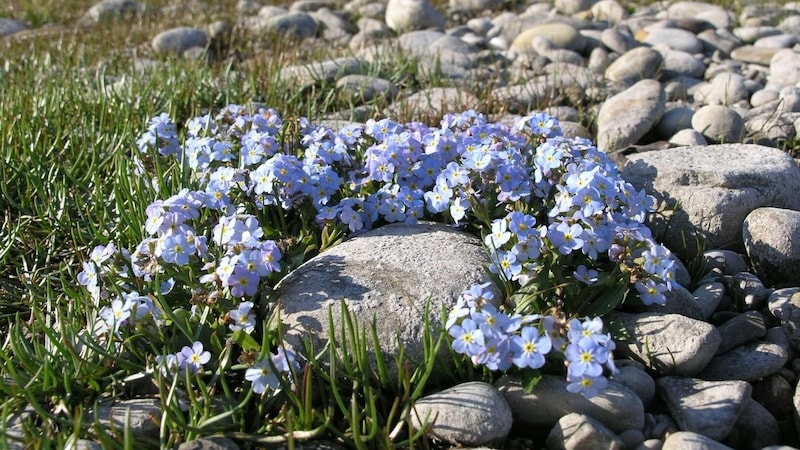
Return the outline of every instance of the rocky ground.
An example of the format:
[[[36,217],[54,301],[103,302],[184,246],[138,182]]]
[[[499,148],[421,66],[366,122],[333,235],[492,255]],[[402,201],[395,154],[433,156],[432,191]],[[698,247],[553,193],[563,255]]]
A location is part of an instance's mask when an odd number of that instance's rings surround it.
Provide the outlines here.
[[[563,380],[547,377],[531,395],[523,394],[518,380],[503,377],[495,386],[471,383],[432,395],[420,401],[420,409],[439,413],[434,432],[443,442],[477,447],[499,445],[512,433],[506,447],[669,449],[800,447],[800,357],[800,171],[793,156],[800,131],[800,3],[747,5],[736,13],[708,3],[680,2],[632,9],[613,0],[560,0],[509,5],[497,0],[458,0],[436,7],[423,0],[354,1],[298,0],[286,8],[241,0],[237,20],[164,30],[151,38],[151,60],[142,55],[139,67],[157,67],[157,53],[221,61],[237,53],[228,45],[235,33],[261,39],[291,39],[330,49],[330,58],[282,68],[280,78],[300,91],[326,85],[353,106],[326,114],[326,120],[362,121],[373,115],[433,120],[444,112],[475,108],[502,122],[544,107],[561,120],[565,134],[587,137],[616,158],[626,179],[657,197],[666,212],[681,204],[680,212],[651,221],[658,235],[690,266],[690,256],[702,251],[706,271],[694,280],[685,270],[666,307],[616,314],[611,318],[625,326],[631,338],[618,344],[620,371],[605,394],[589,400],[566,392]],[[132,0],[108,0],[89,8],[76,27],[121,26],[117,18],[166,13]],[[372,75],[371,67],[383,60],[410,56],[417,59],[416,83],[399,83]],[[398,231],[387,261],[409,261],[403,252],[419,252],[422,245],[429,259],[438,254],[448,237],[437,237],[437,245],[420,243],[418,234]],[[0,36],[21,40],[40,31],[10,18],[0,18]],[[196,441],[191,448],[238,448],[230,441]],[[158,406],[138,400],[131,410],[149,412]],[[124,417],[124,403],[112,412],[99,415]],[[144,419],[141,433],[158,432]],[[108,87],[115,90],[129,81],[122,77]]]

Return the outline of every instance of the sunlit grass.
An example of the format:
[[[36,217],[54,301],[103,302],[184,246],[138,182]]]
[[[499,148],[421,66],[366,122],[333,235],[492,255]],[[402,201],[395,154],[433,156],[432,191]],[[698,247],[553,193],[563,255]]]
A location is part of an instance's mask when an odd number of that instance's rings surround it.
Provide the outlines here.
[[[124,394],[131,374],[140,374],[147,368],[120,357],[115,348],[76,346],[82,330],[94,320],[92,298],[75,282],[81,265],[94,245],[112,241],[131,246],[143,239],[144,207],[166,192],[173,192],[188,182],[174,164],[154,159],[148,170],[160,180],[159,192],[148,181],[133,175],[135,141],[151,116],[164,111],[179,123],[229,104],[257,102],[279,109],[284,116],[319,117],[353,107],[335,96],[330,85],[320,84],[302,91],[281,85],[278,74],[283,67],[351,54],[350,50],[283,42],[268,36],[257,40],[234,28],[230,50],[213,63],[155,56],[149,42],[156,33],[174,26],[203,26],[215,20],[236,21],[235,1],[189,2],[189,6],[90,27],[77,26],[77,21],[95,0],[7,0],[0,5],[0,15],[27,22],[32,30],[0,40],[0,316],[0,370],[1,436],[8,417],[26,408],[30,412],[21,418],[22,441],[39,448],[58,447],[79,437],[98,440],[106,448],[136,448],[127,430],[105,431],[89,412],[100,402]],[[209,396],[190,397],[190,413],[183,412],[175,394],[178,384],[160,383],[159,392],[164,400],[166,427],[186,430],[185,436],[167,435],[162,441],[144,443],[166,447],[185,439],[217,432],[257,445],[327,436],[357,448],[385,448],[395,445],[428,447],[426,437],[408,427],[409,403],[427,390],[431,367],[425,365],[390,379],[369,365],[361,352],[347,355],[344,369],[336,366],[336,353],[348,350],[333,347],[321,363],[309,365],[296,375],[297,385],[286,389],[285,404],[262,404],[254,408],[244,392],[228,392],[223,380],[215,388],[229,401],[227,407],[211,408]],[[434,75],[423,84],[414,58],[392,53],[371,66],[368,73],[385,78],[402,87],[428,87],[448,84]],[[468,368],[451,376],[452,380],[482,377]],[[371,339],[369,330],[350,329],[362,344]],[[428,336],[428,352],[434,355],[443,343]],[[154,7],[168,7],[175,3],[164,0],[146,3]],[[376,109],[386,106],[385,100],[374,101]],[[415,119],[411,110],[399,121]],[[234,427],[219,428],[221,422],[232,422]]]

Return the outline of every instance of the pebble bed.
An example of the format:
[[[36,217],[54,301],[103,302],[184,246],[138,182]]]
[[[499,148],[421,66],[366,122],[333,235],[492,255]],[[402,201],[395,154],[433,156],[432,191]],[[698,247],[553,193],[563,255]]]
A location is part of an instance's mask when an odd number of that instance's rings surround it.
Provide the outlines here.
[[[627,154],[671,148],[726,143],[753,143],[783,149],[795,148],[800,126],[800,2],[748,5],[735,13],[708,3],[681,1],[631,9],[615,0],[562,0],[508,4],[498,0],[451,0],[449,4],[433,6],[425,0],[353,1],[299,0],[286,7],[240,0],[236,20],[163,30],[150,41],[152,55],[169,54],[220,61],[236,52],[228,46],[234,33],[243,33],[253,39],[290,39],[330,48],[331,58],[281,69],[280,78],[298,90],[324,85],[354,106],[324,116],[331,121],[363,121],[371,117],[397,117],[414,110],[421,118],[437,118],[446,112],[477,108],[495,120],[512,122],[516,116],[543,108],[560,119],[564,134],[589,138],[623,165]],[[672,295],[670,312],[615,313],[614,318],[635,336],[652,338],[647,352],[633,343],[620,343],[620,370],[607,394],[592,401],[571,399],[558,379],[544,379],[534,394],[523,395],[517,379],[503,378],[493,386],[478,383],[458,386],[421,400],[420,407],[438,411],[445,432],[440,440],[474,447],[503,445],[507,448],[746,449],[800,447],[800,392],[797,387],[800,370],[800,295],[795,288],[774,290],[764,286],[740,253],[710,249],[705,255],[709,272],[694,285],[683,273],[685,290]],[[104,0],[87,10],[76,26],[123,26],[116,18],[169,13],[132,0]],[[399,56],[417,58],[417,82],[401,84],[371,75],[370,66]],[[40,31],[12,18],[0,18],[0,39],[23,39]],[[502,427],[478,428],[499,417],[513,417],[515,429],[537,430],[530,439]],[[180,448],[239,448],[233,441],[216,439],[182,444]],[[126,408],[150,415],[158,405],[141,399]],[[126,404],[99,416],[124,416]],[[743,312],[731,312],[735,301],[748,306]],[[477,405],[476,414],[462,414],[466,405]],[[158,66],[155,59],[139,61],[141,67]],[[77,448],[93,448],[94,443],[83,440]],[[129,81],[123,78],[109,85],[114,89]],[[198,2],[174,7],[203,8]],[[316,448],[338,448],[321,442]],[[16,418],[6,423],[12,433]]]

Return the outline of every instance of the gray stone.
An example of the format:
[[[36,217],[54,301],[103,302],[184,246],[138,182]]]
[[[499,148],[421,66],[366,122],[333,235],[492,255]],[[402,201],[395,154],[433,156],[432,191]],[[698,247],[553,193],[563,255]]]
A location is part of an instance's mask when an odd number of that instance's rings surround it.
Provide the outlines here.
[[[553,3],[555,10],[562,14],[567,15],[571,15],[583,11],[589,10],[595,2],[597,0],[555,0]]]
[[[676,146],[680,146],[684,147],[689,146],[704,146],[708,144],[704,136],[700,133],[692,129],[685,129],[677,132],[676,134],[669,138],[668,142]]]
[[[307,12],[291,11],[283,14],[265,17],[262,24],[261,32],[274,33],[286,39],[301,41],[316,36],[319,28],[317,21]]]
[[[745,85],[746,79],[741,75],[728,72],[724,72],[715,76],[706,84],[700,86],[696,89],[694,94],[695,100],[707,105],[733,105],[743,100],[748,100],[750,95]]]
[[[660,450],[733,450],[732,448],[720,443],[713,439],[701,434],[689,431],[680,431],[669,435],[664,442]]]
[[[725,294],[725,287],[723,283],[719,282],[704,284],[695,289],[692,293],[696,299],[697,303],[700,307],[702,311],[703,320],[709,320],[717,308]],[[723,345],[725,342],[725,338],[723,335]]]
[[[494,386],[481,382],[467,382],[421,398],[415,402],[411,416],[411,422],[415,428],[420,429],[427,425],[431,437],[453,444],[467,446],[497,445],[506,440],[512,424],[512,413],[506,400]]]
[[[345,339],[339,335],[342,301],[356,321],[367,327],[374,321],[382,350],[391,366],[401,344],[411,361],[420,361],[423,355],[424,310],[430,307],[432,332],[437,331],[442,307],[451,307],[463,290],[475,283],[489,281],[481,267],[487,259],[478,239],[442,224],[422,223],[415,225],[393,224],[367,232],[344,242],[311,259],[285,277],[277,286],[288,343],[298,349],[300,339],[311,338],[320,349],[329,338],[328,308],[332,312],[337,339]]]
[[[449,5],[451,9],[463,11],[467,11],[482,12],[486,10],[492,10],[497,9],[502,6],[502,0],[449,0]]]
[[[696,36],[703,42],[706,54],[712,54],[716,52],[722,57],[727,58],[735,48],[738,48],[742,44],[739,39],[727,30],[723,29],[711,29],[700,32]]]
[[[665,104],[665,96],[660,84],[654,80],[641,80],[626,90],[608,99],[600,108],[597,118],[598,135],[597,140],[597,147],[604,151],[611,151],[624,148],[639,141],[660,119],[664,112]]]
[[[743,240],[748,255],[759,277],[769,284],[780,287],[789,287],[800,286],[800,211],[777,208],[759,208],[754,210],[745,218],[743,226]]]
[[[752,45],[759,48],[775,48],[779,49],[784,48],[791,48],[800,41],[797,35],[790,34],[781,34],[779,35],[767,36],[760,38]]]
[[[640,362],[662,374],[693,375],[700,373],[712,359],[720,343],[720,334],[713,325],[677,314],[644,313],[636,314],[613,312],[607,317],[622,326],[628,334],[617,341],[617,353]]]
[[[655,396],[655,383],[652,377],[644,370],[638,367],[631,365],[618,367],[618,372],[611,376],[612,380],[620,384],[625,386],[637,394],[645,406],[649,405]]]
[[[104,450],[102,444],[98,442],[86,439],[78,439],[74,441],[69,440],[67,444],[65,445],[64,450]]]
[[[187,50],[194,47],[205,47],[208,42],[208,37],[205,31],[197,28],[179,27],[162,32],[155,36],[152,41],[152,48],[159,53],[170,53],[179,55],[183,53]]]
[[[160,423],[162,416],[162,406],[160,400],[151,398],[142,398],[117,401],[110,405],[99,405],[95,411],[88,412],[88,417],[98,417],[98,425],[108,428],[115,427],[118,431],[128,426],[133,436],[146,437],[158,439],[160,432]]]
[[[605,72],[605,77],[612,81],[621,82],[632,84],[643,79],[654,78],[659,71],[663,61],[661,54],[654,50],[648,47],[636,47],[622,55],[609,65]]]
[[[709,250],[704,252],[703,256],[705,268],[709,270],[717,268],[721,270],[723,274],[728,275],[734,275],[734,274],[747,271],[748,267],[747,263],[741,254],[733,251],[721,249],[723,250]]]
[[[23,22],[17,20],[6,18],[0,17],[0,37],[5,37],[24,30],[28,29],[28,25]]]
[[[620,3],[615,0],[598,0],[591,8],[592,18],[597,21],[606,21],[612,24],[619,24],[629,17],[629,13]]]
[[[775,373],[787,363],[788,355],[782,347],[776,344],[765,342],[753,342],[748,344],[741,345],[723,354],[717,356],[710,361],[700,376],[707,380],[732,380],[755,381]]]
[[[692,117],[692,128],[696,131],[700,133],[710,142],[725,144],[741,142],[745,132],[744,121],[740,115],[734,109],[721,105],[706,105],[696,111]]]
[[[774,56],[779,50],[774,48],[755,47],[751,45],[747,45],[736,48],[732,51],[730,56],[735,60],[747,63],[758,64],[768,66]]]
[[[754,274],[747,272],[740,272],[733,275],[729,284],[729,289],[731,294],[737,303],[737,306],[741,309],[761,309],[765,304],[771,292],[765,287],[760,279]]]
[[[800,170],[789,155],[779,150],[762,146],[742,144],[730,144],[700,147],[686,147],[629,155],[622,177],[639,189],[644,189],[668,210],[674,209],[679,202],[682,207],[667,218],[652,217],[648,222],[656,236],[663,236],[663,241],[674,253],[688,260],[698,253],[695,239],[703,238],[707,248],[731,248],[743,252],[741,224],[749,213],[758,207],[773,206],[800,210],[800,197],[793,194],[800,191]]]
[[[318,84],[332,83],[336,80],[347,75],[360,74],[363,69],[362,63],[358,58],[352,57],[343,57],[341,58],[285,67],[279,72],[278,76],[281,81],[297,89],[304,89],[312,86]]]
[[[688,431],[700,434],[717,441],[724,439],[730,432],[743,412],[750,397],[752,387],[745,381],[705,381],[700,379],[668,376],[664,376],[656,380],[658,391],[671,414],[683,431]]]
[[[800,351],[800,287],[793,287],[775,290],[768,298],[768,308],[771,314],[775,316],[780,322],[781,326],[787,331],[792,347],[796,351]]]
[[[668,108],[656,125],[656,129],[661,136],[668,138],[674,136],[678,131],[691,128],[691,120],[694,113],[693,109],[686,106],[678,106],[676,107]]]
[[[711,23],[714,27],[723,29],[730,28],[734,21],[733,13],[718,5],[706,2],[690,1],[680,1],[672,3],[668,6],[666,16],[670,19],[678,19],[685,18],[703,20]]]
[[[752,383],[752,399],[760,404],[770,412],[775,418],[785,418],[790,417],[793,411],[792,400],[793,390],[792,386],[786,379],[779,375],[774,374]]]
[[[778,35],[782,33],[781,30],[773,26],[743,26],[741,27],[737,27],[732,30],[733,34],[745,43],[750,44],[761,38],[769,36]]]
[[[692,32],[678,28],[649,28],[643,42],[651,46],[666,45],[672,49],[692,54],[702,52],[703,48],[703,44]]]
[[[642,429],[644,425],[644,407],[639,398],[634,392],[620,384],[610,381],[608,387],[593,397],[587,398],[579,394],[570,393],[566,389],[568,382],[561,376],[544,374],[532,393],[526,394],[518,377],[504,375],[494,384],[504,396],[512,410],[515,426],[528,427],[546,430],[551,429],[561,417],[571,413],[585,414],[598,420],[613,431],[617,432],[633,428]]]
[[[123,20],[142,16],[148,9],[145,3],[132,0],[104,0],[95,4],[83,14],[79,22],[83,24],[91,24],[113,20]]]
[[[177,450],[237,450],[240,448],[233,440],[220,436],[214,436],[210,437],[205,437],[196,439],[181,443],[177,448]]]
[[[702,60],[697,57],[693,54],[683,51],[658,46],[654,48],[661,54],[663,59],[662,70],[660,79],[665,80],[681,76],[686,76],[696,78],[700,78],[705,74],[706,66]]]
[[[601,34],[601,41],[608,49],[621,55],[626,53],[632,49],[640,46],[641,44],[637,41],[629,34],[615,28],[605,28]]]
[[[336,87],[339,91],[339,96],[346,101],[357,104],[369,102],[377,98],[381,98],[390,101],[398,94],[399,89],[395,84],[388,80],[376,77],[366,75],[352,74],[340,78],[336,83]]]
[[[398,33],[415,30],[431,29],[443,30],[445,26],[445,20],[441,13],[427,0],[389,0],[386,7],[385,20],[387,25],[393,30]]]
[[[782,49],[775,54],[770,62],[770,70],[768,79],[771,84],[780,85],[795,85],[800,79],[800,53],[790,49]]]
[[[718,327],[722,340],[719,348],[716,354],[723,354],[745,343],[756,340],[762,337],[766,334],[766,326],[761,314],[752,310],[742,313],[727,321]]]
[[[585,41],[583,36],[570,24],[554,22],[535,25],[521,32],[513,41],[511,45],[511,49],[521,53],[531,52],[533,49],[533,42],[536,37],[543,37],[551,41],[556,48],[561,48],[580,52],[585,47]]]
[[[763,145],[780,148],[785,148],[787,144],[791,142],[796,138],[797,132],[793,122],[792,118],[786,115],[777,114],[773,113],[766,113],[750,118],[745,121],[745,127],[748,137],[754,142]]]
[[[479,108],[480,102],[474,95],[459,88],[439,88],[435,87],[419,91],[407,97],[396,101],[387,108],[386,113],[387,117],[396,117],[404,114],[408,115],[411,111],[415,112],[415,119],[420,120],[438,118],[447,113],[454,111],[462,111]]]
[[[748,399],[745,403],[745,407],[741,415],[729,435],[725,438],[724,442],[734,448],[739,448],[762,449],[770,445],[780,444],[781,430],[779,424],[773,415],[764,407],[752,399]]]
[[[571,413],[560,418],[549,434],[546,441],[548,450],[621,450],[625,448],[623,442],[609,429],[599,421],[586,415],[575,413]]]
[[[653,304],[640,307],[640,312],[651,312],[663,314],[678,314],[696,320],[705,320],[705,311],[694,295],[682,286],[678,285],[671,290],[664,293],[667,300],[664,305]]]
[[[750,100],[751,106],[754,108],[767,104],[771,103],[779,98],[779,93],[777,90],[770,88],[765,88],[757,91],[752,94]]]

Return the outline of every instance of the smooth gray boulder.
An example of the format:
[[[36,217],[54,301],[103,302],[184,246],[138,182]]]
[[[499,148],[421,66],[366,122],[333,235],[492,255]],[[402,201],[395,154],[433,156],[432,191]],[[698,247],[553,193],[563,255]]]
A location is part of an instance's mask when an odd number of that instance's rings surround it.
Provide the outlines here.
[[[442,307],[449,310],[462,292],[473,284],[489,281],[482,267],[488,259],[479,239],[442,224],[428,222],[415,225],[392,224],[365,233],[344,242],[307,261],[280,281],[276,287],[287,343],[299,351],[301,339],[311,339],[317,349],[322,348],[329,338],[328,309],[332,311],[336,339],[341,342],[341,305],[345,305],[362,330],[367,329],[374,322],[381,348],[390,367],[402,344],[405,353],[413,362],[423,359],[424,315],[427,307],[430,311],[431,330],[436,337],[440,328]]]
[[[420,429],[426,424],[432,437],[452,444],[470,447],[500,445],[507,438],[513,422],[511,410],[505,399],[494,386],[481,382],[467,382],[421,398],[415,402],[411,416],[411,421],[415,428]]]
[[[625,328],[627,335],[617,341],[617,353],[638,361],[659,373],[690,376],[700,373],[714,356],[720,344],[720,334],[714,326],[705,322],[676,314],[665,314],[654,312],[637,314],[613,312],[606,317]]]
[[[597,118],[598,135],[597,140],[597,148],[609,152],[625,148],[636,143],[644,136],[658,123],[664,113],[665,107],[665,95],[663,89],[658,81],[647,79],[636,83],[624,91],[606,100],[600,108]]]
[[[564,416],[571,413],[580,413],[597,419],[614,432],[619,432],[629,429],[643,429],[645,420],[643,404],[637,394],[623,385],[609,380],[608,387],[595,396],[587,398],[579,394],[574,394],[567,391],[568,382],[561,376],[544,374],[532,393],[526,394],[518,376],[503,376],[494,384],[504,396],[512,410],[515,425],[548,431]]]
[[[757,275],[769,285],[781,287],[800,287],[800,211],[778,208],[758,208],[749,213],[743,223],[743,239],[745,248]]]
[[[792,157],[779,149],[747,144],[727,144],[695,147],[682,147],[630,155],[621,176],[638,189],[645,189],[648,194],[653,195],[659,208],[666,213],[649,217],[648,224],[656,235],[670,249],[685,260],[691,260],[699,251],[698,240],[704,240],[706,248],[725,248],[743,252],[742,225],[748,214],[757,208],[769,206],[800,210],[800,169]]]
[[[679,425],[681,430],[694,432],[715,440],[720,441],[728,435],[738,420],[750,399],[752,388],[746,381],[708,381],[692,378],[666,376],[655,380],[659,394],[666,404],[671,415]]]

